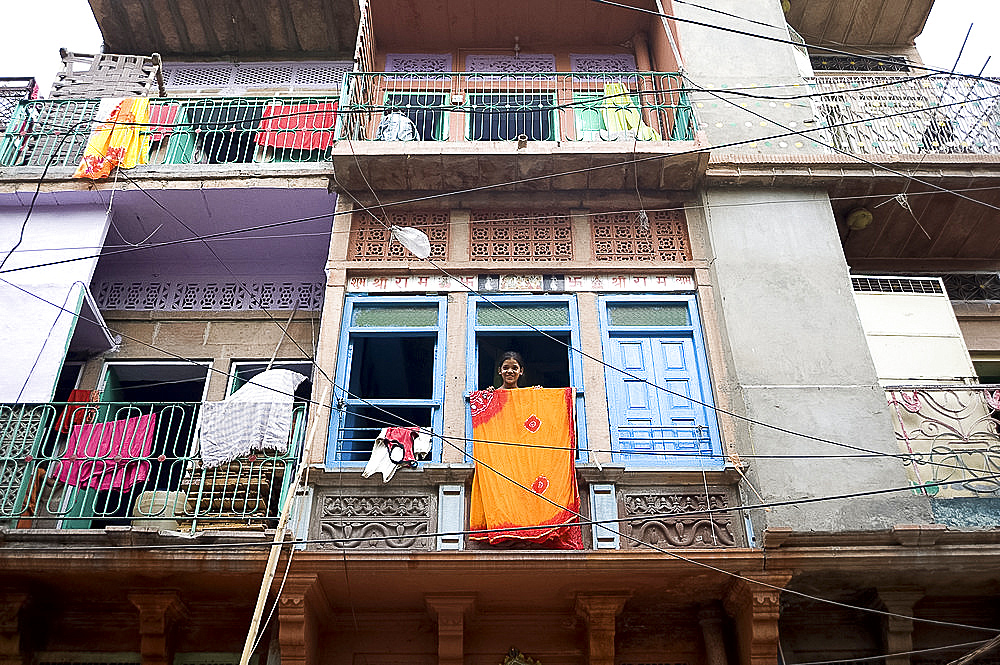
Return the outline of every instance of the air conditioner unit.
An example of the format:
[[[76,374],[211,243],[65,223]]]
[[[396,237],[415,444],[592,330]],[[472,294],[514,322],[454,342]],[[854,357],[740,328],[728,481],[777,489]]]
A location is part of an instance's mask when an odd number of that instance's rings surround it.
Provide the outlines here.
[[[937,277],[853,276],[852,286],[860,318],[880,383],[884,385],[953,383],[974,380],[975,371],[959,325],[941,279]]]

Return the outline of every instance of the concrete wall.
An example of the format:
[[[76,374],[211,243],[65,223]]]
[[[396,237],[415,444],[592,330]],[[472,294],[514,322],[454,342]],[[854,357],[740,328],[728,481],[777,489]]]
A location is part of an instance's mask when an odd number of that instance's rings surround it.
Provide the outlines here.
[[[99,206],[37,206],[28,217],[26,208],[19,206],[0,207],[0,259],[10,254],[3,266],[5,271],[58,261],[68,262],[0,274],[0,328],[0,343],[6,351],[4,372],[0,378],[0,402],[44,402],[50,400],[76,323],[76,315],[85,285],[89,285],[108,226],[106,208]]]
[[[884,395],[879,386],[852,295],[848,272],[826,193],[804,190],[713,190],[703,192],[712,254],[712,271],[719,295],[716,313],[728,337],[726,352],[749,418],[785,429],[886,454],[898,453]],[[802,455],[793,459],[749,459],[757,487],[765,501],[795,500],[907,486],[907,476],[897,458],[881,457],[826,459],[817,456],[850,454],[856,451],[751,423],[749,440],[741,455]],[[892,494],[777,507],[755,516],[757,527],[790,527],[797,530],[864,530],[933,521],[926,500],[900,491]]]
[[[753,94],[781,97],[805,93],[802,76],[796,63],[795,48],[791,45],[678,21],[676,28],[689,86],[711,90],[734,89]],[[760,141],[725,150],[739,152],[805,154],[823,150],[807,137],[793,136],[771,139],[772,135],[818,127],[818,123],[804,122],[813,118],[813,109],[810,100],[761,99],[716,92],[695,92],[690,95],[700,130],[704,130],[713,146],[755,138]],[[714,12],[689,4],[677,4],[672,8],[675,16],[709,24],[786,40],[790,39],[779,0],[718,0],[711,4]],[[753,23],[719,13],[726,12],[765,24]]]

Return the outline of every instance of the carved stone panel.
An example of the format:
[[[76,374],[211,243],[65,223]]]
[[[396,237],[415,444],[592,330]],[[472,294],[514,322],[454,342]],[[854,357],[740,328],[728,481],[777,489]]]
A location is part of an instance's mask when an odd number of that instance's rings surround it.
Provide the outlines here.
[[[436,497],[421,490],[402,491],[392,494],[369,495],[356,488],[348,493],[341,493],[331,490],[319,496],[320,519],[317,549],[350,549],[354,550],[375,549],[412,549],[429,550],[434,548],[435,538],[424,535],[435,530],[430,526],[436,523]]]
[[[622,549],[645,548],[647,543],[662,548],[715,548],[744,546],[745,538],[741,521],[729,508],[735,497],[733,489],[724,487],[709,487],[707,501],[705,490],[697,487],[657,487],[653,488],[621,488],[618,497],[622,517],[634,518],[622,523]]]

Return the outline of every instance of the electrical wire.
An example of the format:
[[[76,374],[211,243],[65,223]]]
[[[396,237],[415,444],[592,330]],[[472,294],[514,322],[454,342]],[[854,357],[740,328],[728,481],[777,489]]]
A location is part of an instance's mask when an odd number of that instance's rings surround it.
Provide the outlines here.
[[[412,204],[475,193],[532,182],[630,165],[656,160],[663,160],[700,153],[755,144],[761,141],[797,136],[815,140],[806,134],[912,114],[926,112],[926,109],[913,109],[797,131],[790,129],[786,132],[710,146],[674,152],[667,155],[655,155],[554,173],[527,177],[509,181],[438,193],[381,203],[377,206],[363,206],[349,212],[335,212],[302,217],[210,234],[202,234],[197,237],[154,243],[135,248],[124,248],[113,251],[34,264],[16,268],[0,269],[0,274],[85,260],[162,247],[214,239],[255,231],[314,221],[349,214]],[[979,188],[951,189],[933,185],[927,185],[936,190],[951,193],[994,210],[1000,210],[997,206],[969,197],[961,195],[961,191],[983,191]],[[915,179],[915,177],[860,158],[866,163],[888,171],[907,179]],[[947,107],[991,99],[1000,99],[999,94],[951,103]],[[928,184],[923,181],[916,179],[920,184]],[[863,198],[851,196],[844,199]],[[133,184],[138,187],[138,183],[132,179]],[[945,104],[935,108],[944,108]]]
[[[769,36],[682,17],[671,15],[657,11],[606,0],[589,0],[592,2],[641,13],[652,15],[681,23],[685,23],[777,43],[827,52],[857,58],[858,54],[825,46],[806,43],[800,43],[790,39]],[[915,63],[907,63],[910,68],[941,74],[950,74],[948,70]],[[966,74],[954,74],[959,77],[996,83],[995,79],[978,75]],[[868,55],[868,59],[887,64],[898,65],[898,62],[882,57]],[[771,26],[781,30],[779,26]]]

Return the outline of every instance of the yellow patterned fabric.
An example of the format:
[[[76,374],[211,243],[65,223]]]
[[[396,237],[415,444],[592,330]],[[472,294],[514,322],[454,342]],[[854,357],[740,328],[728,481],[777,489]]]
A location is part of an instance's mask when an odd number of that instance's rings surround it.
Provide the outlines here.
[[[606,129],[611,137],[622,137],[635,138],[639,140],[661,140],[659,133],[644,123],[640,112],[633,103],[624,84],[617,82],[608,82],[604,88],[604,108],[602,112]]]
[[[149,98],[126,98],[118,103],[106,121],[92,132],[80,164],[72,177],[97,179],[108,177],[115,167],[130,168],[146,163],[149,150],[149,137],[148,128],[150,116]]]

